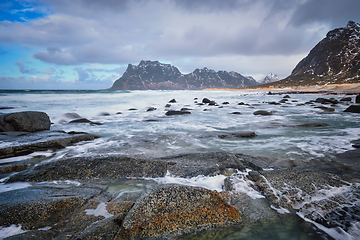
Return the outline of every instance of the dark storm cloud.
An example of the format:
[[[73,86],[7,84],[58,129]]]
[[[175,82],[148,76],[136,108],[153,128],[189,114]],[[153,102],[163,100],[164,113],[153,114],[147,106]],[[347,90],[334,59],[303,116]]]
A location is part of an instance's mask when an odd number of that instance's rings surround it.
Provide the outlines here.
[[[305,24],[311,24],[315,22],[319,22],[328,23],[330,28],[334,28],[341,27],[345,26],[349,20],[360,22],[360,1],[358,0],[315,0],[311,1],[306,1],[297,8],[296,9],[290,22],[292,24],[295,26],[301,26]]]
[[[245,63],[241,69],[227,69],[238,71],[248,69],[262,58],[271,56],[296,59],[295,65],[303,57],[324,37],[327,32],[335,27],[345,26],[349,19],[360,23],[360,16],[358,12],[360,1],[356,0],[231,0],[224,1],[218,0],[112,0],[65,0],[61,1],[49,0],[39,0],[54,13],[27,23],[0,22],[0,43],[11,43],[40,48],[33,56],[38,61],[60,65],[79,65],[88,63],[117,64],[139,63],[142,59],[158,60],[170,62],[186,62],[188,67],[193,59],[199,59],[192,63],[193,69],[187,69],[191,71],[197,67],[199,63],[206,64],[206,58],[209,62],[225,62],[230,66],[235,61]],[[91,72],[86,68],[76,70],[80,79],[91,79]],[[268,61],[276,68],[282,62]],[[292,69],[284,69],[282,74],[290,73]],[[259,70],[269,66],[265,66],[258,65]]]

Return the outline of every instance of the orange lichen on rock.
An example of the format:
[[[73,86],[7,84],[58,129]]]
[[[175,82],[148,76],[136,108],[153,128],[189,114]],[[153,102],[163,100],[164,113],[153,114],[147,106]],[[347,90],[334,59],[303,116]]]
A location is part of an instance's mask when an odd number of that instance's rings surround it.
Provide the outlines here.
[[[123,222],[122,229],[118,235],[118,239],[137,238],[142,238],[177,230],[207,224],[222,223],[235,220],[240,223],[240,215],[237,209],[228,204],[220,197],[218,193],[204,188],[179,185],[171,184],[158,187],[146,194],[138,200]]]

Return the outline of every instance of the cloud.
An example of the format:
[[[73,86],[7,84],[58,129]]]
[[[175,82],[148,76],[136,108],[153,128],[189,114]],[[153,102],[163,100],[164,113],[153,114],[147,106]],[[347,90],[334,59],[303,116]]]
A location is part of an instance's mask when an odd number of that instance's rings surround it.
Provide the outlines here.
[[[18,60],[20,61],[16,62],[16,64],[19,68],[20,72],[24,74],[34,74],[38,73],[38,71],[34,69],[29,69],[25,68],[23,60]]]
[[[81,64],[120,64],[137,63],[143,59],[156,60],[173,63],[178,62],[180,68],[195,69],[201,58],[200,63],[212,65],[215,59],[238,59],[243,64],[246,57],[248,62],[263,58],[288,59],[306,55],[325,35],[333,27],[345,26],[349,19],[360,23],[359,1],[351,0],[273,0],[265,1],[231,0],[225,1],[211,0],[207,1],[197,0],[102,0],[66,0],[62,1],[38,0],[49,10],[48,15],[25,23],[4,21],[0,23],[0,43],[17,44],[27,47],[41,49],[33,54],[34,58],[46,63],[68,66],[79,66],[74,69],[80,82],[89,82],[99,79],[98,73],[91,72],[89,68],[81,68]],[[254,73],[264,72],[267,68],[282,69],[281,65],[287,65],[289,74],[296,63],[292,67],[283,62],[270,61],[266,69],[257,62],[251,62]],[[18,65],[21,72],[31,71]],[[232,66],[241,63],[230,63],[226,61]],[[218,68],[224,65],[219,63]]]

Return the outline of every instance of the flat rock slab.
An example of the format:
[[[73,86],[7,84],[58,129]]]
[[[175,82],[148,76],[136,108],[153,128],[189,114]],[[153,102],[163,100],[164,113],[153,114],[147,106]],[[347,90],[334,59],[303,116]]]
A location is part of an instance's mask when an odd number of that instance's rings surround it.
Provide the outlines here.
[[[229,222],[234,221],[239,224],[241,223],[241,218],[239,213],[235,208],[228,204],[220,197],[218,193],[210,190],[198,187],[193,187],[174,184],[169,184],[156,187],[149,192],[142,195],[137,201],[125,218],[122,224],[122,229],[119,233],[116,239],[139,239],[150,237],[157,235],[161,235],[167,232],[173,232],[176,236],[176,231],[189,228],[207,225],[210,229],[212,224]]]
[[[0,138],[3,147],[0,147],[0,159],[4,158],[11,157],[19,156],[29,154],[38,151],[43,151],[51,149],[59,149],[78,142],[85,141],[90,141],[100,137],[95,135],[87,133],[76,133],[70,134],[60,131],[43,131],[41,132],[31,133],[25,134],[18,136],[11,133],[1,133]]]
[[[42,164],[12,176],[7,182],[24,181],[48,181],[57,180],[80,179],[94,179],[107,180],[131,177],[150,177],[154,178],[166,176],[167,167],[167,163],[162,161],[141,160],[124,156],[107,156],[109,157],[100,156],[98,157],[82,157],[68,158],[44,164]]]
[[[0,193],[0,226],[7,227],[11,226],[13,224],[21,224],[22,228],[27,230],[41,228],[58,223],[65,219],[84,204],[92,197],[100,194],[104,190],[96,187],[78,186],[80,187],[31,187]]]

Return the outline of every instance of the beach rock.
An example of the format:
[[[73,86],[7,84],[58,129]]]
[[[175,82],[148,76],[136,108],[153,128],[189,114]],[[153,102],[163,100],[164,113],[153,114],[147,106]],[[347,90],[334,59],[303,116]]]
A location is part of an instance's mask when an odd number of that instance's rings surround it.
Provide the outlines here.
[[[171,103],[175,103],[178,102],[174,99],[172,99],[168,102]]]
[[[258,115],[267,116],[272,115],[272,113],[264,110],[258,110],[254,112],[253,115]]]
[[[0,116],[0,132],[17,131],[30,132],[34,132],[46,130],[49,130],[51,123],[49,117],[46,113],[42,112],[30,111],[26,111],[24,112],[19,112],[1,115]]]
[[[355,99],[355,103],[360,103],[360,94],[358,95],[357,95]]]
[[[222,139],[231,138],[252,138],[257,136],[258,135],[254,132],[238,132],[240,133],[236,133],[222,134],[217,136]]]
[[[204,188],[179,185],[175,184],[170,184],[157,187],[140,197],[125,218],[122,224],[122,228],[116,239],[139,239],[164,235],[173,236],[182,236],[184,229],[188,233],[194,231],[204,231],[213,229],[218,223],[223,227],[235,224],[240,225],[241,219],[239,212],[235,208],[228,204],[220,197],[218,193]]]
[[[158,108],[152,107],[151,107],[147,109],[147,112],[152,111],[154,111]]]
[[[313,108],[318,108],[324,110],[326,112],[332,112],[336,110],[333,108],[331,108],[323,106],[317,106]]]
[[[62,132],[54,132],[44,131],[30,134],[23,136],[14,136],[16,137],[9,136],[2,141],[6,142],[13,143],[6,146],[7,147],[0,148],[0,159],[3,158],[19,156],[29,154],[38,151],[45,151],[51,149],[58,149],[63,148],[72,144],[83,141],[91,141],[99,137],[95,135],[86,133],[77,133],[69,134]]]
[[[349,106],[345,111],[344,109],[344,112],[359,113],[360,113],[360,105],[353,105]]]
[[[102,112],[97,115],[99,116],[110,116],[110,113],[106,112]]]
[[[355,148],[360,148],[360,139],[356,139],[358,140],[353,140],[350,142],[354,145],[351,146]]]
[[[205,104],[212,102],[207,98],[203,98],[202,103],[206,103]]]
[[[325,123],[305,123],[303,124],[297,125],[297,127],[323,127],[330,126],[329,124]]]
[[[332,98],[328,99],[324,98],[318,98],[314,101],[317,103],[326,104],[338,104],[338,101],[336,99]]]
[[[166,116],[181,115],[191,114],[191,112],[187,111],[182,111],[170,110],[165,113]]]
[[[68,122],[71,123],[89,123],[91,125],[103,125],[102,123],[96,122],[91,121],[86,118],[78,118],[80,119],[75,119]]]
[[[342,102],[345,102],[343,101],[347,102],[351,102],[352,100],[352,98],[350,97],[345,97],[339,100]]]
[[[78,114],[76,113],[65,113],[64,116],[70,119],[77,119],[82,117]]]
[[[162,161],[143,160],[122,156],[101,156],[97,157],[80,157],[60,159],[60,160],[39,165],[10,177],[8,182],[23,181],[47,181],[58,180],[81,179],[95,179],[105,180],[136,177],[164,177],[167,170],[167,163]]]
[[[214,101],[211,101],[207,104],[210,106],[214,106],[218,104]]]

